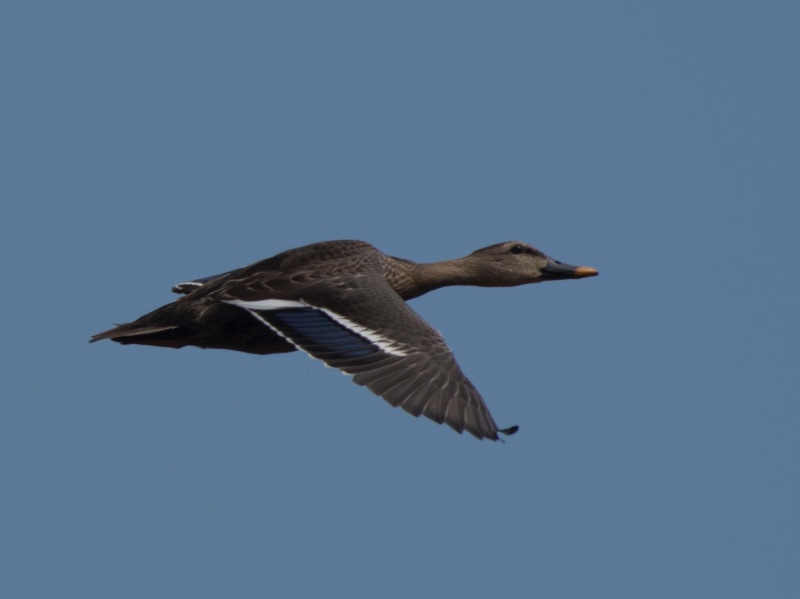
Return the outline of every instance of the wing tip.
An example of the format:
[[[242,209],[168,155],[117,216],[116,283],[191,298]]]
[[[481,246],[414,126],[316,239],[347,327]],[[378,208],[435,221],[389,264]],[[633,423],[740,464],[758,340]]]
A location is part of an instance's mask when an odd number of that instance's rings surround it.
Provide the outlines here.
[[[479,437],[479,439],[487,438],[493,441],[500,441],[501,443],[505,443],[505,439],[501,438],[498,433],[506,436],[510,436],[515,434],[519,429],[519,425],[516,425],[502,429],[497,429],[495,433],[491,435],[487,435]]]
[[[505,442],[506,441],[499,436],[501,434],[507,436],[513,435],[519,430],[519,426],[516,425],[502,429],[496,429],[492,432],[488,433],[483,433],[466,428],[460,430],[451,424],[450,426],[460,434],[465,430],[480,440],[487,439],[493,441]]]

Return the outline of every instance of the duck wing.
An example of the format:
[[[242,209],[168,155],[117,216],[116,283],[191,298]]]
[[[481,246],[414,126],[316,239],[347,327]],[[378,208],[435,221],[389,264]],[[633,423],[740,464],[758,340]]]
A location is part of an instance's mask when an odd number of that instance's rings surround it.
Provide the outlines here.
[[[355,383],[366,387],[395,407],[400,407],[415,416],[423,415],[439,423],[445,423],[460,433],[465,430],[478,438],[498,439],[498,433],[513,434],[517,428],[499,429],[479,393],[460,368],[441,334],[409,307],[380,274],[361,273],[342,278],[339,282],[330,280],[288,293],[278,281],[273,280],[269,288],[249,285],[226,289],[221,300],[247,310],[261,323],[313,357],[352,376]]]

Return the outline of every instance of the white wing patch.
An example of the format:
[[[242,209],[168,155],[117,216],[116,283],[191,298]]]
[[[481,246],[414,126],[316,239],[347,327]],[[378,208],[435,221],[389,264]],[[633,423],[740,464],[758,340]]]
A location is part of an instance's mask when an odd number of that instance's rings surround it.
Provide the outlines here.
[[[289,308],[304,308],[309,306],[302,302],[298,301],[274,299],[267,299],[265,300],[252,301],[234,300],[228,300],[225,302],[231,304],[250,310],[277,310]]]

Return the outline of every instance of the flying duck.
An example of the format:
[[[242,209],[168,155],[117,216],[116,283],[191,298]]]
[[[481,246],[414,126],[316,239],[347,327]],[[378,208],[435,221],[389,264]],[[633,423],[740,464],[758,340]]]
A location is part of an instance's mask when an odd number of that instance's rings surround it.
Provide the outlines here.
[[[235,350],[262,355],[300,350],[352,376],[354,382],[363,385],[395,407],[399,406],[415,416],[423,415],[439,423],[445,423],[461,434],[465,430],[479,439],[499,440],[498,433],[509,435],[517,431],[517,426],[499,429],[478,391],[462,372],[441,334],[410,308],[406,301],[445,286],[462,285],[505,287],[554,280],[590,277],[599,274],[595,268],[569,265],[553,259],[525,242],[510,241],[485,247],[461,258],[430,263],[418,263],[384,254],[369,243],[355,240],[325,241],[293,249],[239,269],[178,284],[171,290],[184,296],[137,319],[93,336],[91,342],[108,339],[124,344],[138,344],[174,348],[189,346]]]

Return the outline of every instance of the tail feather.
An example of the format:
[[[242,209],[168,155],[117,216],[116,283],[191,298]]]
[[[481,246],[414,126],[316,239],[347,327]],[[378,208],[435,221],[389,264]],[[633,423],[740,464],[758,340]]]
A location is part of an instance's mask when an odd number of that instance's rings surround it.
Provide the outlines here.
[[[138,326],[135,322],[119,325],[106,331],[93,335],[90,339],[90,343],[102,340],[109,339],[124,344],[139,344],[178,348],[185,346],[186,342],[181,342],[175,335],[181,327],[177,325],[167,326]]]
[[[134,344],[173,348],[192,346],[232,350],[258,354],[282,353],[296,351],[292,345],[243,309],[224,303],[203,303],[178,300],[149,313],[130,323],[120,325],[91,337],[90,342],[109,339],[122,344]]]

